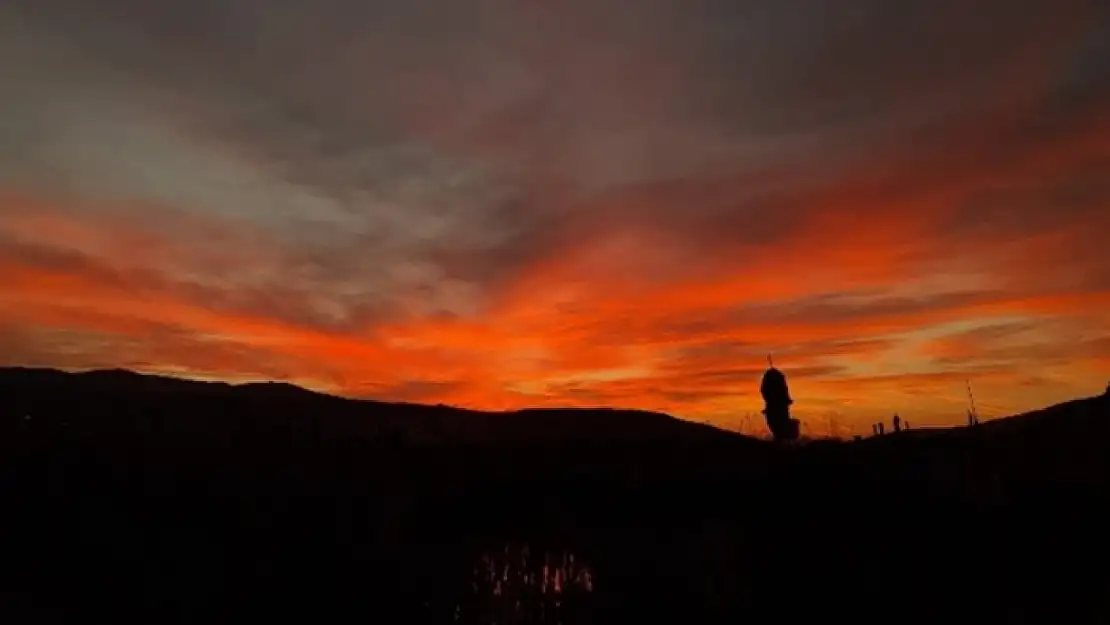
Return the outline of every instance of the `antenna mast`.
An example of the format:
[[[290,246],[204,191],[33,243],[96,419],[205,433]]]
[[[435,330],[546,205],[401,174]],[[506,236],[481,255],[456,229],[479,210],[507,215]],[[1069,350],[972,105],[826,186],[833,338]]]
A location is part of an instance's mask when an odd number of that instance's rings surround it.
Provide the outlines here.
[[[969,379],[965,379],[969,399],[969,403],[972,417],[974,423],[978,424],[978,416],[970,383]]]

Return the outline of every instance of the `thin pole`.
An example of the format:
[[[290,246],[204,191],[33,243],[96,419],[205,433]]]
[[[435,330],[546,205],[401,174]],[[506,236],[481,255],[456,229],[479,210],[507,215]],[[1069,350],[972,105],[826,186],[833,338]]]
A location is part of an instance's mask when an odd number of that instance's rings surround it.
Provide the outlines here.
[[[973,395],[972,390],[969,379],[965,380],[965,381],[969,398],[970,407],[974,422],[978,423],[978,417]]]

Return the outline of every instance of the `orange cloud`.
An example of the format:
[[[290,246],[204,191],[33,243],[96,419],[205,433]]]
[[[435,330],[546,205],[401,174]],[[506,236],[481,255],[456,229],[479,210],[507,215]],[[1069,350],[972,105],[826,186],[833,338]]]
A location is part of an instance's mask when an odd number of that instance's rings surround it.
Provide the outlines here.
[[[0,321],[22,344],[6,354],[10,362],[73,366],[132,366],[147,370],[229,378],[278,377],[348,394],[456,403],[479,408],[609,404],[668,411],[737,428],[758,428],[756,387],[765,354],[773,351],[792,377],[800,412],[816,431],[832,421],[853,429],[896,409],[920,425],[958,420],[964,400],[962,383],[969,376],[982,386],[986,411],[994,415],[1047,402],[1096,384],[1105,372],[1104,338],[1053,345],[1049,369],[1071,376],[1069,385],[1045,373],[1045,336],[1007,344],[1002,363],[999,348],[985,331],[945,331],[953,325],[1019,318],[1027,334],[1072,320],[1076,332],[1107,334],[1106,315],[1091,317],[1090,311],[1110,310],[1110,292],[999,291],[958,284],[952,290],[904,276],[899,254],[881,246],[885,239],[829,219],[819,239],[808,228],[761,259],[714,280],[683,279],[623,284],[602,273],[591,274],[596,257],[588,245],[559,259],[546,261],[503,290],[485,316],[449,319],[408,318],[339,330],[276,319],[263,311],[214,307],[173,280],[73,264],[51,271],[10,250],[0,263],[6,289],[0,297]],[[52,232],[89,232],[88,238],[128,241],[133,234],[78,221],[61,223]],[[806,248],[806,259],[785,262],[785,274],[764,273],[777,252]],[[890,219],[889,224],[871,223],[875,231],[916,235],[919,221]],[[791,281],[791,276],[827,269],[833,281]],[[155,255],[176,245],[169,239],[145,244]],[[873,274],[860,281],[858,272],[885,258]],[[1060,253],[1064,248],[1051,244],[1037,251]],[[992,394],[1016,399],[990,402]],[[622,253],[637,253],[635,240]]]

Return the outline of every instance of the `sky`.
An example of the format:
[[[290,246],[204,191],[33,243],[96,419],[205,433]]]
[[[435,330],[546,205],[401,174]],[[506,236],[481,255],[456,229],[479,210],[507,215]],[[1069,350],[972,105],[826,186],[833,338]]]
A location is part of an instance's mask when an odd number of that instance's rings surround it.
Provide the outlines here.
[[[97,0],[5,0],[0,15],[0,364],[78,369],[114,367],[226,381],[283,380],[343,395],[501,410],[530,406],[611,406],[657,410],[734,429],[759,428],[758,383],[769,353],[789,377],[797,414],[810,431],[861,432],[896,411],[913,426],[961,422],[971,379],[980,413],[987,419],[1103,391],[1110,376],[1110,7],[1096,0],[607,0]]]

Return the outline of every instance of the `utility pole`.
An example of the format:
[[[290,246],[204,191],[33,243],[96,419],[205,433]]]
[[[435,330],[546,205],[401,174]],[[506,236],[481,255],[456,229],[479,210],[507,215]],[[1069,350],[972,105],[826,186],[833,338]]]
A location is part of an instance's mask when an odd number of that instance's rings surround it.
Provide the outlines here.
[[[965,380],[969,400],[971,425],[979,425],[979,420],[969,379]]]

